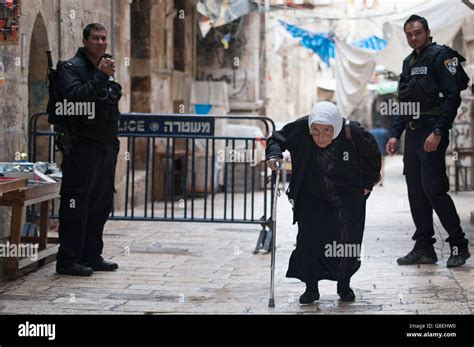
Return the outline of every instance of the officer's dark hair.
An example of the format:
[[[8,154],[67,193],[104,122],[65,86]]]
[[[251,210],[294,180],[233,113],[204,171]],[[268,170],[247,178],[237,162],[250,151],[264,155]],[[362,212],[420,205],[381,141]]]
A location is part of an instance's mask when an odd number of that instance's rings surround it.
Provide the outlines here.
[[[101,24],[99,23],[89,23],[83,30],[83,39],[88,40],[92,31],[105,31],[107,32],[106,28]]]
[[[405,28],[408,23],[417,21],[420,22],[425,31],[428,31],[429,29],[428,23],[426,19],[426,18],[419,16],[414,14],[409,17],[404,24],[403,28],[405,31]]]

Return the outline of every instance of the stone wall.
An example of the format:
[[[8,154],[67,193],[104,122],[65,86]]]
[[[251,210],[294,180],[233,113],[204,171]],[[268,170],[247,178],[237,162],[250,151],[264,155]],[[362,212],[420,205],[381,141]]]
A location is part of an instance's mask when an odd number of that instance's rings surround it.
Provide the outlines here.
[[[262,15],[255,11],[232,23],[237,27],[240,22],[240,27],[231,31],[235,34],[229,42],[229,47],[225,48],[220,39],[221,34],[217,34],[212,31],[208,33],[205,39],[200,39],[198,43],[197,60],[197,79],[209,81],[226,81],[229,85],[229,99],[231,111],[253,111],[257,112],[263,105],[261,98],[261,72],[260,66],[264,63],[261,59],[261,48],[262,44],[261,31]],[[222,32],[222,27],[220,27],[218,32]]]

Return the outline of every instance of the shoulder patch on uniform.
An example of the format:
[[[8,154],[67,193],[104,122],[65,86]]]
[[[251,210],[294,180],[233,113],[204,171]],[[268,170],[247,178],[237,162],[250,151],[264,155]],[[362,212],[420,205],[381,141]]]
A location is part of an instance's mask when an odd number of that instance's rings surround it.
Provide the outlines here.
[[[449,72],[454,75],[456,74],[457,68],[457,59],[455,58],[453,59],[448,59],[444,60],[444,64]]]

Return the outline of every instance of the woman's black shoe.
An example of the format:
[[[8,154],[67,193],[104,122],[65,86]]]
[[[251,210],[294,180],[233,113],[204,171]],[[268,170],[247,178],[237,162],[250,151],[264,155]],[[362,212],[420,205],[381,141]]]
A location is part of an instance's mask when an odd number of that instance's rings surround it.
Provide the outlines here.
[[[350,287],[338,293],[339,296],[341,301],[348,302],[356,301],[355,300],[355,294],[351,288]]]
[[[337,288],[337,292],[339,296],[341,301],[348,302],[355,301],[355,296],[354,291],[350,288],[349,283],[339,283],[338,281]]]
[[[317,284],[316,286],[308,286],[306,287],[306,291],[300,296],[299,301],[300,305],[310,305],[314,303],[314,301],[319,300],[320,296]]]

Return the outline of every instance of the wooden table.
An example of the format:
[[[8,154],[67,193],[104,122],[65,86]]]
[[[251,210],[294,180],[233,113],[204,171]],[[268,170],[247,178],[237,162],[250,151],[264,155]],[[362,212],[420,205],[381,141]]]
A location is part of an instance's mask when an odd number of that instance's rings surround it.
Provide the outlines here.
[[[28,183],[27,179],[13,179],[0,178],[0,196],[4,193],[26,187]]]
[[[59,197],[60,185],[59,181],[54,183],[46,183],[19,188],[5,192],[0,197],[0,206],[10,206],[12,209],[10,238],[10,246],[14,245],[18,248],[21,243],[39,244],[37,261],[30,258],[17,258],[19,257],[8,258],[6,262],[6,273],[7,279],[16,279],[18,274],[18,270],[36,262],[40,265],[44,264],[44,258],[57,252],[58,246],[58,238],[48,238],[48,219],[49,201]],[[21,236],[22,227],[24,222],[26,206],[31,205],[41,203],[40,212],[40,219],[39,236],[35,236],[31,237]],[[55,244],[54,246],[48,248],[48,243]]]

